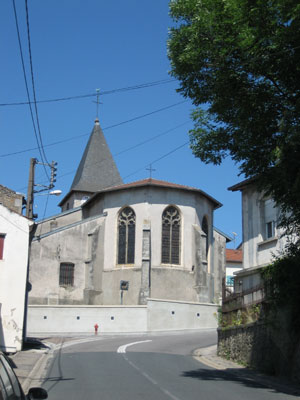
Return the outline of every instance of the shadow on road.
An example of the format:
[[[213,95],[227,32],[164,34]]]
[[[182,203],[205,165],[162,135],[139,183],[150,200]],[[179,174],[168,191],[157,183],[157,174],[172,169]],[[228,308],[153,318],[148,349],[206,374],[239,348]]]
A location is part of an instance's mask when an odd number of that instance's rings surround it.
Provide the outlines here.
[[[300,395],[300,387],[293,385],[289,388],[286,383],[276,382],[275,379],[270,377],[265,379],[261,378],[256,374],[251,375],[251,371],[243,372],[239,369],[235,370],[234,368],[223,371],[219,370],[201,369],[186,371],[182,373],[183,378],[184,377],[197,379],[205,381],[226,381],[235,382],[248,387],[253,388],[267,388],[272,391],[277,393],[281,393],[291,395],[297,397]]]

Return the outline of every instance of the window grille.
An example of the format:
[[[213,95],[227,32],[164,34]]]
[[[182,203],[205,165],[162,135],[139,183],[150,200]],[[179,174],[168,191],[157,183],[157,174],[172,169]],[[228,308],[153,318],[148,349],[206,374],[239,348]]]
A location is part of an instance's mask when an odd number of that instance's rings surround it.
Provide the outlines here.
[[[60,268],[59,285],[62,286],[74,286],[74,269],[75,265],[72,263],[62,263],[60,264]]]
[[[180,264],[180,234],[181,218],[178,209],[173,206],[169,206],[163,213],[162,218],[162,263],[167,264]]]
[[[135,225],[136,217],[133,209],[129,207],[126,207],[120,211],[118,219],[118,264],[134,264],[135,246]]]

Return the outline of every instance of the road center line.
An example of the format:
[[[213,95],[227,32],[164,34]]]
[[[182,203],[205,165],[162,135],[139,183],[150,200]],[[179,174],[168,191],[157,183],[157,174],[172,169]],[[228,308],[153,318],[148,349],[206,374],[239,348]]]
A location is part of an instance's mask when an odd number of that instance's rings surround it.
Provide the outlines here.
[[[150,342],[153,340],[144,340],[146,341],[142,341],[134,342],[121,346],[117,349],[117,353],[126,353],[126,351],[127,347],[138,344],[143,343]]]
[[[150,382],[154,385],[158,387],[158,389],[162,391],[166,396],[173,400],[180,400],[179,398],[175,396],[167,390],[160,385],[159,384],[159,383],[145,372],[140,369],[140,368],[127,358],[127,356],[123,356],[126,361],[135,369],[142,375]],[[139,341],[138,343],[140,343]]]

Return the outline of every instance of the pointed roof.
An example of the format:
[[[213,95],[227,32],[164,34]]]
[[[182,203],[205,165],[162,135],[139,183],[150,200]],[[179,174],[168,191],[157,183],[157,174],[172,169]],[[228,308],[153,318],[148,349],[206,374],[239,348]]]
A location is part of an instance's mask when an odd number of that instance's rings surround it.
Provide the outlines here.
[[[96,118],[94,127],[82,157],[72,184],[70,190],[71,191],[96,192],[105,188],[122,184],[123,182],[120,175],[100,126],[98,118]]]

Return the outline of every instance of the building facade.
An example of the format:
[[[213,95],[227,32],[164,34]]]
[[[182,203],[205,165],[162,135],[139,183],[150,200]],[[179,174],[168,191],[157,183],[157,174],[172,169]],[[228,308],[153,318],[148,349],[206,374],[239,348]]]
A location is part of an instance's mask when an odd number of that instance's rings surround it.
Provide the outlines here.
[[[29,297],[29,304],[143,305],[149,297],[153,298],[199,302],[213,302],[221,297],[221,286],[222,278],[225,273],[225,251],[226,239],[213,230],[213,218],[214,210],[221,206],[219,202],[199,189],[153,179],[147,179],[127,184],[123,184],[106,143],[97,119],[74,180],[70,191],[60,203],[61,213],[38,223],[35,236],[32,242],[30,258],[30,280],[32,287]]]
[[[272,261],[273,257],[280,254],[284,249],[287,243],[288,237],[282,236],[283,232],[278,226],[280,211],[272,199],[257,189],[254,179],[249,179],[229,188],[229,190],[234,191],[240,190],[242,195],[242,216],[243,238],[243,268],[250,268],[266,265]]]
[[[1,308],[0,313],[1,318],[0,329],[0,347],[2,351],[9,352],[13,352],[20,351],[22,347],[26,288],[28,265],[28,251],[30,230],[33,223],[26,218],[5,206],[0,203],[0,304]],[[15,206],[10,190],[10,199],[13,201],[13,210]],[[18,194],[15,199],[19,200]]]

